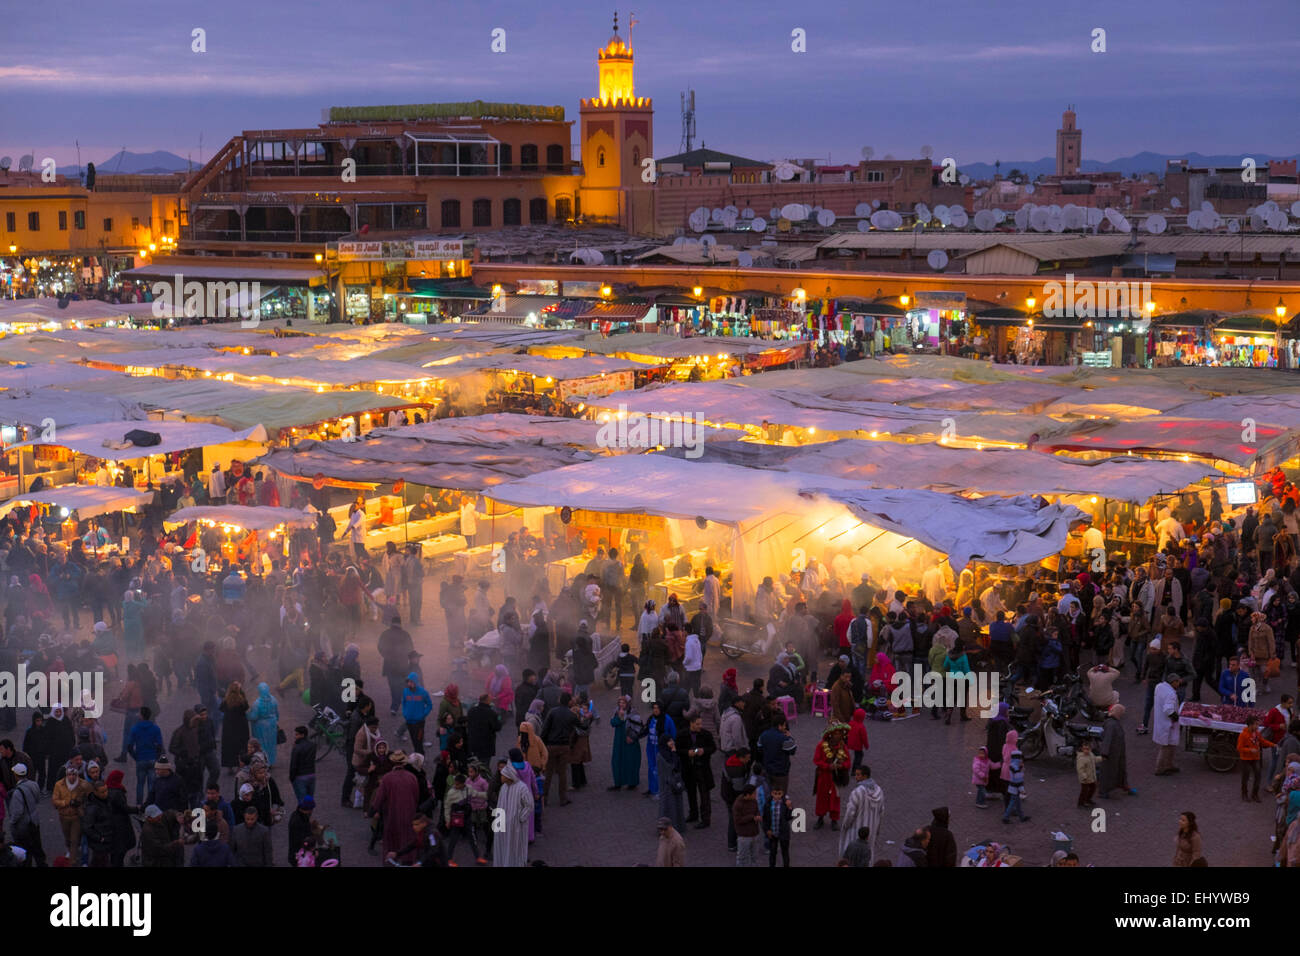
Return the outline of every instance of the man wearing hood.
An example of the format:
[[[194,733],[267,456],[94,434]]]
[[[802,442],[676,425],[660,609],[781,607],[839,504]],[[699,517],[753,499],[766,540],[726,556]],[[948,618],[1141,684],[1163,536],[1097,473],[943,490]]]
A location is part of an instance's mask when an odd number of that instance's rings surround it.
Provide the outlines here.
[[[391,694],[390,715],[396,717],[400,701],[404,701],[403,690],[404,675],[409,672],[410,653],[414,648],[410,634],[402,628],[400,616],[392,615],[389,627],[380,635],[377,646],[382,662],[382,672],[389,685]]]
[[[949,811],[946,806],[932,810],[933,819],[930,828],[930,840],[926,851],[928,867],[955,867],[957,863],[957,846],[955,838],[949,828]]]
[[[520,772],[513,761],[501,766],[501,788],[498,796],[496,810],[501,811],[500,817],[494,814],[493,825],[495,833],[492,849],[493,867],[522,867],[528,864],[528,849],[529,825],[533,817],[534,797],[530,789],[520,778]]]
[[[409,733],[413,752],[423,753],[426,721],[433,709],[431,694],[421,685],[419,675],[416,671],[411,671],[406,675],[404,691],[402,697],[402,715]]]
[[[842,819],[838,851],[840,857],[846,856],[850,844],[856,839],[860,829],[868,828],[870,854],[874,857],[879,839],[880,825],[883,813],[884,794],[882,787],[871,778],[871,768],[863,763],[853,769],[854,787],[845,803]]]

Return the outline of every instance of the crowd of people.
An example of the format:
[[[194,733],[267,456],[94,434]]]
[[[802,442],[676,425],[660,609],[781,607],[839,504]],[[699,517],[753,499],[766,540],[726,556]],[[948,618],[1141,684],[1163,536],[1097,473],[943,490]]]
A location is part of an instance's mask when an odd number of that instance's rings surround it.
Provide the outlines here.
[[[1184,701],[1255,707],[1296,660],[1300,624],[1300,546],[1294,489],[1269,482],[1262,505],[1231,516],[1184,507],[1157,518],[1160,549],[1146,562],[1103,553],[1006,576],[982,567],[929,569],[912,584],[863,574],[857,583],[814,559],[799,571],[765,578],[754,596],[750,624],[770,637],[763,671],[742,684],[739,667],[704,668],[731,602],[725,577],[709,566],[689,595],[650,600],[647,553],[625,556],[605,542],[557,595],[547,587],[547,562],[581,549],[568,538],[518,531],[507,536],[498,608],[489,582],[442,574],[438,596],[454,671],[439,691],[429,691],[410,627],[422,626],[425,565],[417,550],[389,547],[374,557],[347,532],[296,539],[278,556],[258,548],[209,568],[189,559],[205,531],[183,527],[105,560],[81,538],[67,540],[20,507],[0,521],[5,586],[0,671],[16,672],[20,656],[34,672],[102,671],[113,689],[109,718],[83,700],[32,709],[17,742],[17,708],[0,708],[0,802],[10,831],[0,861],[78,866],[308,866],[338,863],[337,833],[316,818],[318,739],[335,734],[345,769],[338,810],[367,818],[374,858],[397,866],[526,865],[550,811],[587,787],[589,764],[608,755],[613,791],[642,791],[658,812],[659,865],[684,865],[688,829],[719,828],[738,865],[790,865],[791,833],[831,827],[841,865],[958,865],[959,855],[945,806],[889,855],[880,841],[885,792],[869,767],[869,723],[923,716],[963,724],[974,711],[948,698],[936,705],[892,697],[896,673],[922,669],[964,680],[997,673],[1010,692],[1079,676],[1104,733],[1077,753],[1078,807],[1137,792],[1128,779],[1129,723],[1114,686],[1126,677],[1143,685],[1144,707],[1133,733],[1153,735],[1157,776],[1177,774],[1178,714]],[[1300,865],[1300,723],[1291,694],[1247,717],[1237,742],[1243,800],[1276,799],[1275,854],[1280,865]],[[1027,822],[1024,743],[1005,702],[970,760],[976,807],[1001,797],[1002,823]],[[1195,815],[1179,818],[1178,865],[1205,864]],[[799,714],[826,718],[811,753],[801,753],[790,727]],[[1007,847],[989,843],[967,865],[1010,865]],[[791,794],[791,777],[802,772],[813,778],[811,813]],[[185,704],[180,721],[162,728],[156,719],[172,698]],[[620,693],[604,714],[595,697],[606,675]],[[372,639],[381,667],[366,681],[361,651]],[[61,832],[42,833],[40,804],[50,801]],[[286,734],[299,699],[318,710]],[[496,635],[488,668],[473,675],[490,633]],[[430,512],[457,506],[425,499]]]

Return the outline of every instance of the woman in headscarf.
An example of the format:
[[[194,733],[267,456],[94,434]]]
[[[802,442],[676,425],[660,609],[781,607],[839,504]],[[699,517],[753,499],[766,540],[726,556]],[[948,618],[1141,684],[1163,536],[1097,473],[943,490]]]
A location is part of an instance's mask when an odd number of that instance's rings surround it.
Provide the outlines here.
[[[375,743],[373,749],[361,771],[365,778],[363,789],[363,809],[367,816],[371,813],[373,795],[377,789],[383,776],[392,770],[394,766],[390,758],[390,750],[388,742],[380,738]]]
[[[725,670],[722,676],[722,681],[718,696],[718,707],[719,713],[725,713],[732,703],[741,696],[738,688],[736,668],[732,667]]]
[[[777,699],[783,696],[795,696],[796,683],[795,678],[795,669],[792,664],[788,653],[782,651],[777,657],[769,672],[767,684],[769,697],[773,699]]]
[[[525,720],[519,724],[518,731],[517,745],[538,776],[542,774],[549,759],[549,753],[541,738],[540,727],[532,720]],[[530,709],[530,717],[534,715]]]
[[[250,708],[239,681],[232,681],[229,685],[225,696],[219,705],[223,715],[221,740],[222,756],[222,766],[228,768],[232,774],[239,764],[239,756],[246,750],[249,737],[249,725],[247,714]]]
[[[537,697],[531,702],[523,719],[523,724],[526,724],[534,735],[540,736],[543,722],[543,715],[545,708],[545,703],[541,697]]]
[[[552,638],[551,627],[544,610],[538,609],[532,615],[527,657],[527,667],[538,673],[543,673],[550,667]]]
[[[1124,729],[1120,721],[1126,711],[1121,703],[1111,706],[1103,726],[1103,733],[1098,750],[1103,759],[1099,765],[1098,782],[1099,796],[1103,799],[1110,799],[1110,791],[1116,788],[1128,791],[1131,795],[1136,795],[1136,790],[1130,788],[1127,776]]]
[[[278,704],[271,695],[269,687],[265,681],[258,684],[258,697],[249,710],[248,719],[252,734],[259,742],[270,766],[274,767],[276,760],[279,710]]]
[[[459,696],[459,686],[455,683],[448,683],[444,688],[443,698],[440,702],[437,719],[439,728],[446,730],[463,732],[467,725],[467,721],[462,703]]]
[[[486,691],[491,698],[493,704],[501,715],[507,713],[513,708],[514,697],[514,689],[506,664],[497,664],[486,685]]]
[[[611,762],[613,785],[607,789],[616,790],[623,788],[633,791],[638,787],[641,762],[640,737],[644,734],[645,728],[636,713],[632,698],[628,696],[619,696],[616,713],[609,719],[613,732]]]
[[[54,610],[53,600],[44,581],[38,573],[31,573],[28,577],[28,586],[26,594],[26,609],[28,614],[52,619]]]
[[[122,605],[123,611],[123,645],[125,657],[130,661],[137,661],[143,658],[145,648],[144,641],[143,618],[147,603],[141,596],[141,592],[137,590],[129,590],[124,593]]]
[[[677,729],[673,721],[665,712],[657,699],[651,706],[651,715],[647,723],[646,750],[648,774],[648,788],[645,793],[649,796],[658,796],[660,791],[659,766],[658,757],[660,748],[677,737]]]
[[[1007,801],[1007,783],[998,772],[1004,766],[1001,757],[1005,744],[1011,733],[1009,721],[1009,704],[1004,701],[999,704],[996,716],[989,721],[986,731],[986,746],[989,762],[988,783],[986,789],[989,794],[1003,794],[1004,806]]]
[[[888,705],[891,712],[897,712],[892,703],[894,666],[886,653],[878,651],[869,677],[867,687],[868,696],[879,698],[883,697],[890,701]]]

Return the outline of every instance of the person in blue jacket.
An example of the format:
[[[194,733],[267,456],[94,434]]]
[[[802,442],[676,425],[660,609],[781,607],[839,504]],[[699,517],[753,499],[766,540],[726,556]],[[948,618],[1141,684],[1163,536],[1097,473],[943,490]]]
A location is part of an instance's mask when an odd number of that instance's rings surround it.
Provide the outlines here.
[[[419,676],[414,670],[407,674],[402,700],[402,715],[411,739],[412,751],[416,753],[423,753],[426,721],[433,709],[431,697],[427,690],[420,684]]]
[[[1250,706],[1253,702],[1244,702],[1242,698],[1243,687],[1248,675],[1240,669],[1240,661],[1236,656],[1229,658],[1228,667],[1221,675],[1218,684],[1218,689],[1221,695],[1223,704],[1229,704],[1239,706]]]
[[[152,711],[147,707],[140,707],[140,717],[133,726],[127,742],[126,752],[136,761],[136,804],[142,804],[144,795],[153,788],[155,777],[155,764],[163,749],[163,739],[161,731],[157,724],[152,721]]]

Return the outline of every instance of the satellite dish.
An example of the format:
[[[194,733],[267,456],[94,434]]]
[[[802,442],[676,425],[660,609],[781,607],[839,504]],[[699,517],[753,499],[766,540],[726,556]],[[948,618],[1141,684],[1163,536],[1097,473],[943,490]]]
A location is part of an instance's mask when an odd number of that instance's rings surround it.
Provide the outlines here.
[[[833,211],[824,208],[817,216],[817,221],[820,226],[827,229],[835,223],[836,217]]]
[[[920,150],[920,156],[926,159],[930,159],[933,154],[933,147],[929,145],[923,145]]]
[[[1095,207],[1088,207],[1086,217],[1087,225],[1094,227],[1099,226],[1104,217],[1103,211]]]
[[[1031,212],[1029,216],[1029,222],[1030,228],[1037,232],[1044,232],[1048,230],[1051,217],[1050,211],[1045,207],[1035,207]]]
[[[1214,212],[1214,207],[1211,201],[1206,200],[1201,203],[1200,209],[1204,212]]]
[[[776,219],[780,218],[780,207],[773,206],[769,212],[768,218],[775,220]]]
[[[1033,194],[1035,191],[1035,186],[1032,184],[1028,184],[1025,188],[1026,194]]]
[[[880,209],[873,213],[870,220],[872,225],[879,229],[886,230],[891,230],[898,229],[902,223],[902,218],[896,211]]]
[[[728,216],[735,218],[739,217],[741,211],[734,205],[728,205],[723,208],[723,212],[724,218]]]
[[[696,232],[703,232],[707,227],[709,219],[709,214],[707,210],[701,208],[694,211],[690,216],[688,221],[691,228]]]
[[[1001,224],[1005,223],[1008,217],[1006,211],[1000,208],[993,211],[995,215],[997,223]]]
[[[1163,233],[1167,227],[1167,220],[1161,214],[1157,213],[1146,219],[1143,225],[1146,231],[1153,235],[1158,235]]]
[[[1073,230],[1085,228],[1087,222],[1087,213],[1084,208],[1074,204],[1067,204],[1063,209],[1062,214],[1065,228]]]
[[[1292,216],[1300,217],[1300,199],[1291,204],[1290,211]],[[4,160],[0,160],[0,167],[7,168]]]
[[[1055,208],[1049,209],[1048,220],[1048,228],[1051,232],[1059,234],[1064,231],[1065,224],[1063,212]]]
[[[871,160],[874,156],[874,149],[868,145],[861,148],[861,155],[864,160]]]
[[[871,203],[872,209],[880,209],[880,200],[874,199]]]
[[[572,519],[572,509],[568,506],[563,506],[560,511],[560,519],[563,524],[568,525]]]
[[[700,238],[701,247],[712,248],[717,245],[717,241],[715,237],[711,235],[705,235]]]
[[[1265,224],[1265,220],[1257,211],[1251,214],[1249,219],[1251,231],[1258,232],[1263,231]]]
[[[796,203],[789,203],[782,207],[780,211],[780,217],[792,220],[803,220],[806,216],[805,208],[802,204]]]
[[[753,255],[746,251],[739,253],[737,260],[737,265],[743,268],[748,268],[753,266]]]
[[[961,174],[959,178],[959,183],[964,186],[969,184],[971,181],[970,176],[966,174]]]
[[[10,169],[12,162],[12,158],[7,155],[0,158],[0,170],[8,171]]]
[[[773,175],[780,181],[788,181],[793,179],[797,174],[798,170],[794,165],[784,161],[774,166]]]
[[[1181,200],[1177,197],[1171,198],[1170,204],[1171,208],[1176,209],[1181,208],[1182,204]]]
[[[927,262],[930,267],[936,271],[942,271],[947,265],[949,260],[946,252],[940,249],[935,249],[930,251],[927,257]]]
[[[31,172],[34,161],[34,156],[31,154],[25,154],[19,159],[19,172]]]
[[[1015,211],[1014,218],[1016,229],[1023,232],[1027,229],[1029,221],[1030,211],[1028,207],[1022,206]]]
[[[1240,232],[1240,220],[1234,219],[1228,222],[1228,232],[1232,234],[1236,234]]]
[[[871,225],[870,220],[863,218],[858,221],[857,227],[859,232],[866,232],[870,231]]]
[[[959,206],[949,207],[949,214],[951,225],[958,228],[964,228],[969,222],[969,217],[965,209]]]
[[[862,202],[855,205],[854,215],[860,217],[868,216],[871,212],[871,207],[869,203]]]
[[[923,202],[915,203],[914,210],[914,214],[917,222],[924,223],[928,223],[932,217],[932,213],[928,206]]]
[[[760,217],[756,217],[750,221],[750,227],[752,231],[759,232],[764,232],[767,227],[767,223],[765,219]]]
[[[705,518],[701,516],[697,516],[694,520],[697,527],[702,530],[707,528],[708,522]]]
[[[996,213],[987,209],[976,211],[974,218],[974,225],[977,230],[986,232],[992,230],[997,225],[998,221]]]
[[[1278,210],[1274,210],[1267,216],[1266,221],[1269,228],[1275,231],[1285,231],[1288,226],[1288,218],[1285,212]]]
[[[672,248],[680,249],[686,247],[693,241],[683,235],[673,240]]]
[[[950,225],[950,214],[948,206],[941,204],[935,207],[933,211],[934,219],[944,226]]]
[[[716,208],[716,207],[711,210],[710,218],[712,222],[722,222],[724,216],[724,212],[722,208]]]
[[[741,213],[741,218],[747,220],[751,220],[755,218],[755,211],[751,208],[745,208]]]

